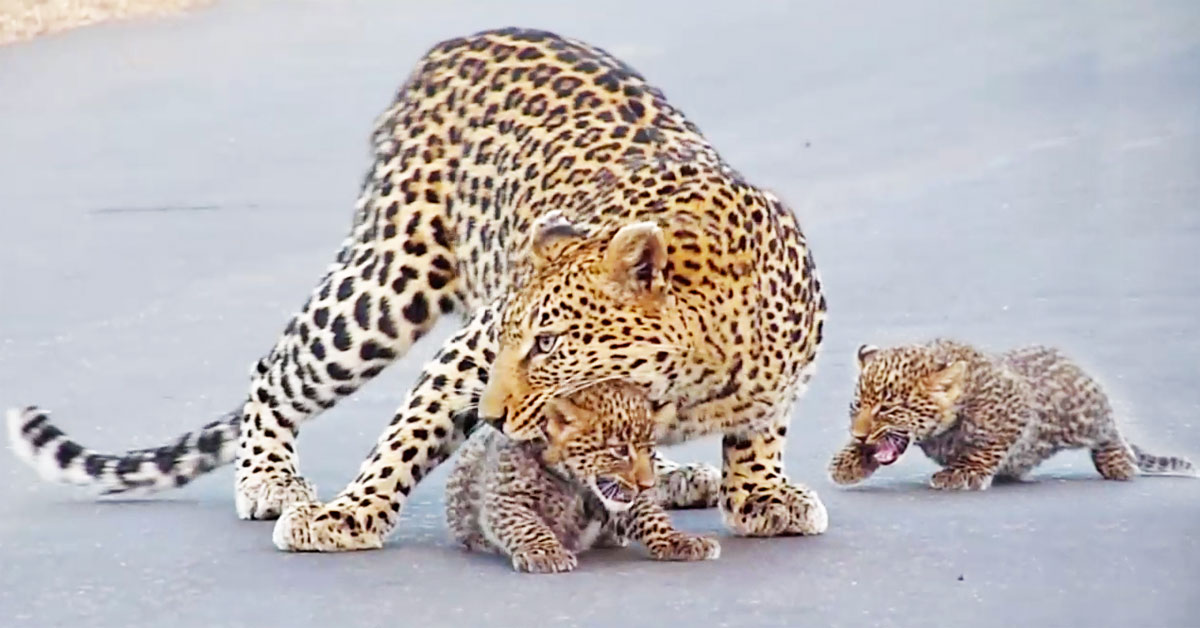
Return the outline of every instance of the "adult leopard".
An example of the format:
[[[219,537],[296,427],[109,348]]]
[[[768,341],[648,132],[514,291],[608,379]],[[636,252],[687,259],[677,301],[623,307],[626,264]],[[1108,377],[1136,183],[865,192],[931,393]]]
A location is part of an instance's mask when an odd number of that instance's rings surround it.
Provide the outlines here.
[[[782,458],[791,407],[810,377],[822,335],[825,302],[809,249],[792,212],[775,196],[748,183],[724,162],[691,123],[634,70],[596,47],[541,31],[505,28],[447,41],[429,50],[372,133],[375,161],[365,178],[351,233],[309,299],[255,370],[242,409],[158,449],[108,455],[92,452],[66,438],[37,407],[10,413],[9,428],[16,450],[48,478],[98,486],[108,492],[172,487],[236,458],[236,508],[240,518],[276,518],[275,541],[283,549],[330,551],[381,547],[415,483],[450,455],[481,418],[518,440],[539,437],[542,402],[604,380],[620,379],[642,387],[653,404],[675,404],[675,418],[657,431],[662,444],[713,433],[724,434],[720,504],[728,527],[743,535],[814,534],[826,530],[828,515],[816,494],[784,476]],[[467,320],[428,364],[351,484],[327,505],[287,509],[316,499],[315,491],[298,473],[295,439],[300,425],[380,373],[432,327],[439,314],[461,311]],[[663,486],[690,486],[667,478]]]

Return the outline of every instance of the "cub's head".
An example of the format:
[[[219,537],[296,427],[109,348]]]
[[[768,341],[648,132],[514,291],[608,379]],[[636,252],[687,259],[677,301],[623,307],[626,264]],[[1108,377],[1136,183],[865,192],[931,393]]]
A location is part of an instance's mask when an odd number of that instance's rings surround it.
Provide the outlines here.
[[[913,441],[920,441],[936,434],[953,422],[955,415],[954,407],[963,392],[967,371],[965,361],[955,361],[948,364],[938,359],[930,349],[918,345],[883,349],[863,344],[858,351],[859,375],[853,400],[850,406],[851,432],[853,438],[863,444],[876,462],[886,465],[895,462]]]
[[[669,377],[678,367],[677,317],[666,277],[668,247],[662,229],[652,221],[635,223],[589,235],[565,220],[559,212],[552,212],[538,220],[532,228],[527,279],[513,291],[500,320],[499,349],[478,407],[480,418],[501,426],[506,434],[521,441],[541,435],[544,404],[552,398],[570,396],[574,391],[601,382],[618,379],[636,383],[646,391],[664,390]]]
[[[580,485],[590,488],[608,511],[619,512],[627,509],[640,493],[654,487],[655,477],[652,456],[655,425],[670,408],[655,412],[640,389],[630,385],[610,382],[586,388],[568,397],[556,398],[546,404],[546,448],[542,456],[545,462],[562,470]]]

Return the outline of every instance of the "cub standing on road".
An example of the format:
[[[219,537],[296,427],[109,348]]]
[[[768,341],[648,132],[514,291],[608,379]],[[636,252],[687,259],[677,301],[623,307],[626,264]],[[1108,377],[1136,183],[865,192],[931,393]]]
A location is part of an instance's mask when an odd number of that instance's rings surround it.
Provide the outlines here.
[[[1128,480],[1139,473],[1196,475],[1195,466],[1184,458],[1154,456],[1127,442],[1119,432],[1108,399],[1097,382],[1055,349],[1033,346],[994,356],[957,342],[940,340],[927,344],[881,349],[864,345],[858,351],[859,377],[851,409],[852,439],[830,463],[830,477],[839,484],[852,484],[867,478],[882,465],[893,464],[913,442],[944,469],[932,475],[931,484],[936,489],[987,490],[996,476],[1018,479],[1059,450],[1089,448],[1095,467],[1105,479]]]

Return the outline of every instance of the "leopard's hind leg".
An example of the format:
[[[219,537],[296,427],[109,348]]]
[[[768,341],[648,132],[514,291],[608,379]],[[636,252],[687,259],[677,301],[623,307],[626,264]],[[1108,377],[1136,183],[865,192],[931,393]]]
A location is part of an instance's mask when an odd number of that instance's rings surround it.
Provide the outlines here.
[[[382,117],[376,131],[375,164],[363,185],[354,226],[336,259],[301,310],[294,316],[269,354],[257,363],[242,414],[236,480],[236,507],[240,518],[276,518],[287,504],[316,500],[313,488],[298,475],[295,438],[300,423],[327,409],[381,372],[433,326],[438,316],[458,305],[452,226],[446,223],[450,181],[449,156],[442,142],[428,141],[446,134],[433,120],[440,102],[433,99],[406,99],[403,91],[395,107]],[[409,132],[409,124],[420,124],[421,133]]]

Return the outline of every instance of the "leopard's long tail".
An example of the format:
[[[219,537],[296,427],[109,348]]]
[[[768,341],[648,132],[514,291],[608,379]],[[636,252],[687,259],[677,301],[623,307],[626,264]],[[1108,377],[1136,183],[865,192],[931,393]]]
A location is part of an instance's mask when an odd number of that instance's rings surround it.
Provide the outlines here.
[[[1194,464],[1186,458],[1175,456],[1160,456],[1151,454],[1131,442],[1129,445],[1136,459],[1136,464],[1141,474],[1164,475],[1177,475],[1200,476]]]
[[[168,444],[156,448],[135,450],[119,454],[106,454],[87,449],[69,438],[62,430],[50,423],[48,413],[36,407],[10,409],[7,414],[8,434],[10,445],[16,456],[35,469],[44,480],[87,487],[104,494],[135,492],[148,493],[181,486],[219,466],[231,463],[236,457],[240,415],[240,409],[195,431],[184,434]]]

